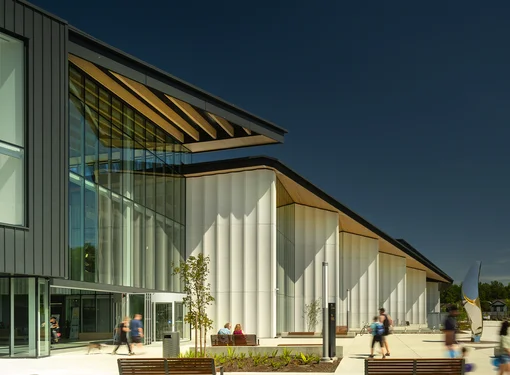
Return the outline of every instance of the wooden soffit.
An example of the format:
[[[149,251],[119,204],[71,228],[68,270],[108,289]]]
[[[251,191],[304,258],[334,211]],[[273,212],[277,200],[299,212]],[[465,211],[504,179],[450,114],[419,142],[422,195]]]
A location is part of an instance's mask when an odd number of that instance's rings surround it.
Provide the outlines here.
[[[184,142],[184,134],[177,129],[160,115],[150,108],[138,98],[95,65],[85,60],[70,54],[69,55],[69,61],[76,65],[87,74],[116,95],[124,101],[128,103],[136,110],[152,122],[167,132],[180,142]]]

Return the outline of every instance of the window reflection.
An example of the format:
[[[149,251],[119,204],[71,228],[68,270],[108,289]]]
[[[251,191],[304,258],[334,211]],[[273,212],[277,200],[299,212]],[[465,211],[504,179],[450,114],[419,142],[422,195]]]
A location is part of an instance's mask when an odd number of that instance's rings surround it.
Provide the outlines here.
[[[172,262],[178,262],[184,258],[184,177],[178,173],[187,150],[162,129],[150,122],[113,94],[75,67],[70,66],[69,117],[70,134],[69,163],[70,167],[69,188],[69,247],[72,280],[138,287],[156,288],[160,290],[181,291],[178,278],[168,274],[168,266]]]

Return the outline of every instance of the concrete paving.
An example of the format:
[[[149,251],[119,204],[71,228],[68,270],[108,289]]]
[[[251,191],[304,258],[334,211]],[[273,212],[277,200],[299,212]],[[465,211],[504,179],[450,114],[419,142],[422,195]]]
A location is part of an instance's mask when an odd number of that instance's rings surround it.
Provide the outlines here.
[[[127,358],[127,350],[125,346],[120,348],[117,355],[111,355],[112,346],[103,348],[101,352],[93,349],[88,356],[85,348],[54,351],[51,357],[39,359],[0,359],[1,373],[7,375],[118,375],[117,358]],[[391,358],[422,358],[445,357],[446,355],[443,344],[443,336],[439,334],[393,334],[389,339]],[[482,342],[478,344],[468,342],[469,335],[460,335],[460,340],[467,341],[463,344],[470,349],[467,362],[476,364],[476,369],[475,373],[484,374],[494,373],[490,360],[498,337],[500,322],[485,322],[484,331]],[[337,339],[337,345],[343,346],[344,357],[336,371],[337,374],[353,374],[360,375],[364,373],[364,360],[369,354],[370,335],[363,335],[355,338]],[[276,339],[260,339],[261,345],[276,345],[289,343],[296,344],[317,344],[321,343],[320,339],[295,339],[280,338]],[[159,357],[163,354],[160,342],[152,345],[144,347],[135,357]],[[181,344],[181,351],[186,351],[192,344]],[[254,375],[257,373],[235,373],[239,375]],[[284,373],[288,375],[295,375],[303,373]]]
[[[394,334],[389,336],[389,345],[391,358],[446,358],[446,351],[444,347],[442,334]],[[484,332],[480,343],[471,343],[469,335],[461,334],[457,336],[462,345],[467,347],[469,351],[466,360],[467,363],[474,363],[476,367],[474,373],[489,374],[494,372],[490,357],[493,356],[494,348],[497,344],[499,332],[500,322],[489,322],[484,323]],[[370,353],[370,346],[372,338],[369,334],[355,337],[350,346],[344,348],[344,357],[336,371],[339,374],[364,374],[364,361]],[[379,352],[377,344],[375,353]]]

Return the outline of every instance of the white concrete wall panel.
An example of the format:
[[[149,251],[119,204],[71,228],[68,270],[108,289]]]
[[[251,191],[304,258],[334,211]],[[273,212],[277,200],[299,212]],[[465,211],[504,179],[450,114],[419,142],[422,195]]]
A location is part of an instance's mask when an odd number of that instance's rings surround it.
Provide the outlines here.
[[[350,289],[350,300],[349,327],[360,327],[363,322],[371,322],[373,317],[378,312],[379,292],[378,240],[349,233],[340,232],[340,283],[339,298],[337,306],[338,312],[338,325],[347,325],[347,295],[346,290]]]
[[[290,204],[277,208],[277,259],[278,263],[277,272],[277,288],[278,304],[277,311],[278,317],[277,332],[283,332],[294,331],[295,321],[295,267],[296,263],[295,258],[295,204]]]
[[[412,324],[418,324],[422,325],[426,324],[426,272],[408,267],[406,273],[406,319]]]
[[[300,205],[295,205],[295,293],[294,317],[295,325],[293,331],[303,331],[307,329],[304,311],[305,305],[322,297],[322,278],[323,274],[322,263],[328,261],[328,279],[329,291],[328,302],[335,302],[338,291],[338,284],[336,280],[338,257],[339,226],[338,213]],[[319,325],[315,330],[320,330]]]
[[[187,256],[201,253],[211,258],[209,279],[212,294],[216,299],[209,311],[210,318],[214,321],[215,329],[221,327],[227,321],[234,323],[241,323],[246,332],[255,333],[261,337],[273,337],[276,329],[275,317],[271,318],[271,312],[275,309],[276,299],[275,290],[276,282],[276,176],[273,171],[265,170],[243,172],[188,178],[186,185],[186,237]]]
[[[385,308],[387,312],[392,318],[396,324],[406,321],[406,288],[405,284],[406,270],[406,260],[405,258],[383,253],[379,253],[379,305]]]
[[[427,296],[427,313],[439,313],[440,311],[440,300],[439,283],[435,282],[427,282],[426,284]]]

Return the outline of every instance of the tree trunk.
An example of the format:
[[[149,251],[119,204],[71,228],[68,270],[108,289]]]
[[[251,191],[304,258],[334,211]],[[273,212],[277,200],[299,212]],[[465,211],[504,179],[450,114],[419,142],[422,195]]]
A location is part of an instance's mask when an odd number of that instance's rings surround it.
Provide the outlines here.
[[[195,319],[195,357],[197,357],[198,351],[198,329],[197,325],[198,323],[197,319]]]
[[[204,339],[203,344],[204,342],[203,351],[203,356],[206,357],[206,350],[207,334],[207,327],[205,327],[204,332]]]
[[[203,334],[203,327],[201,324],[200,329],[200,356],[203,357],[204,357],[203,348],[202,340]]]

